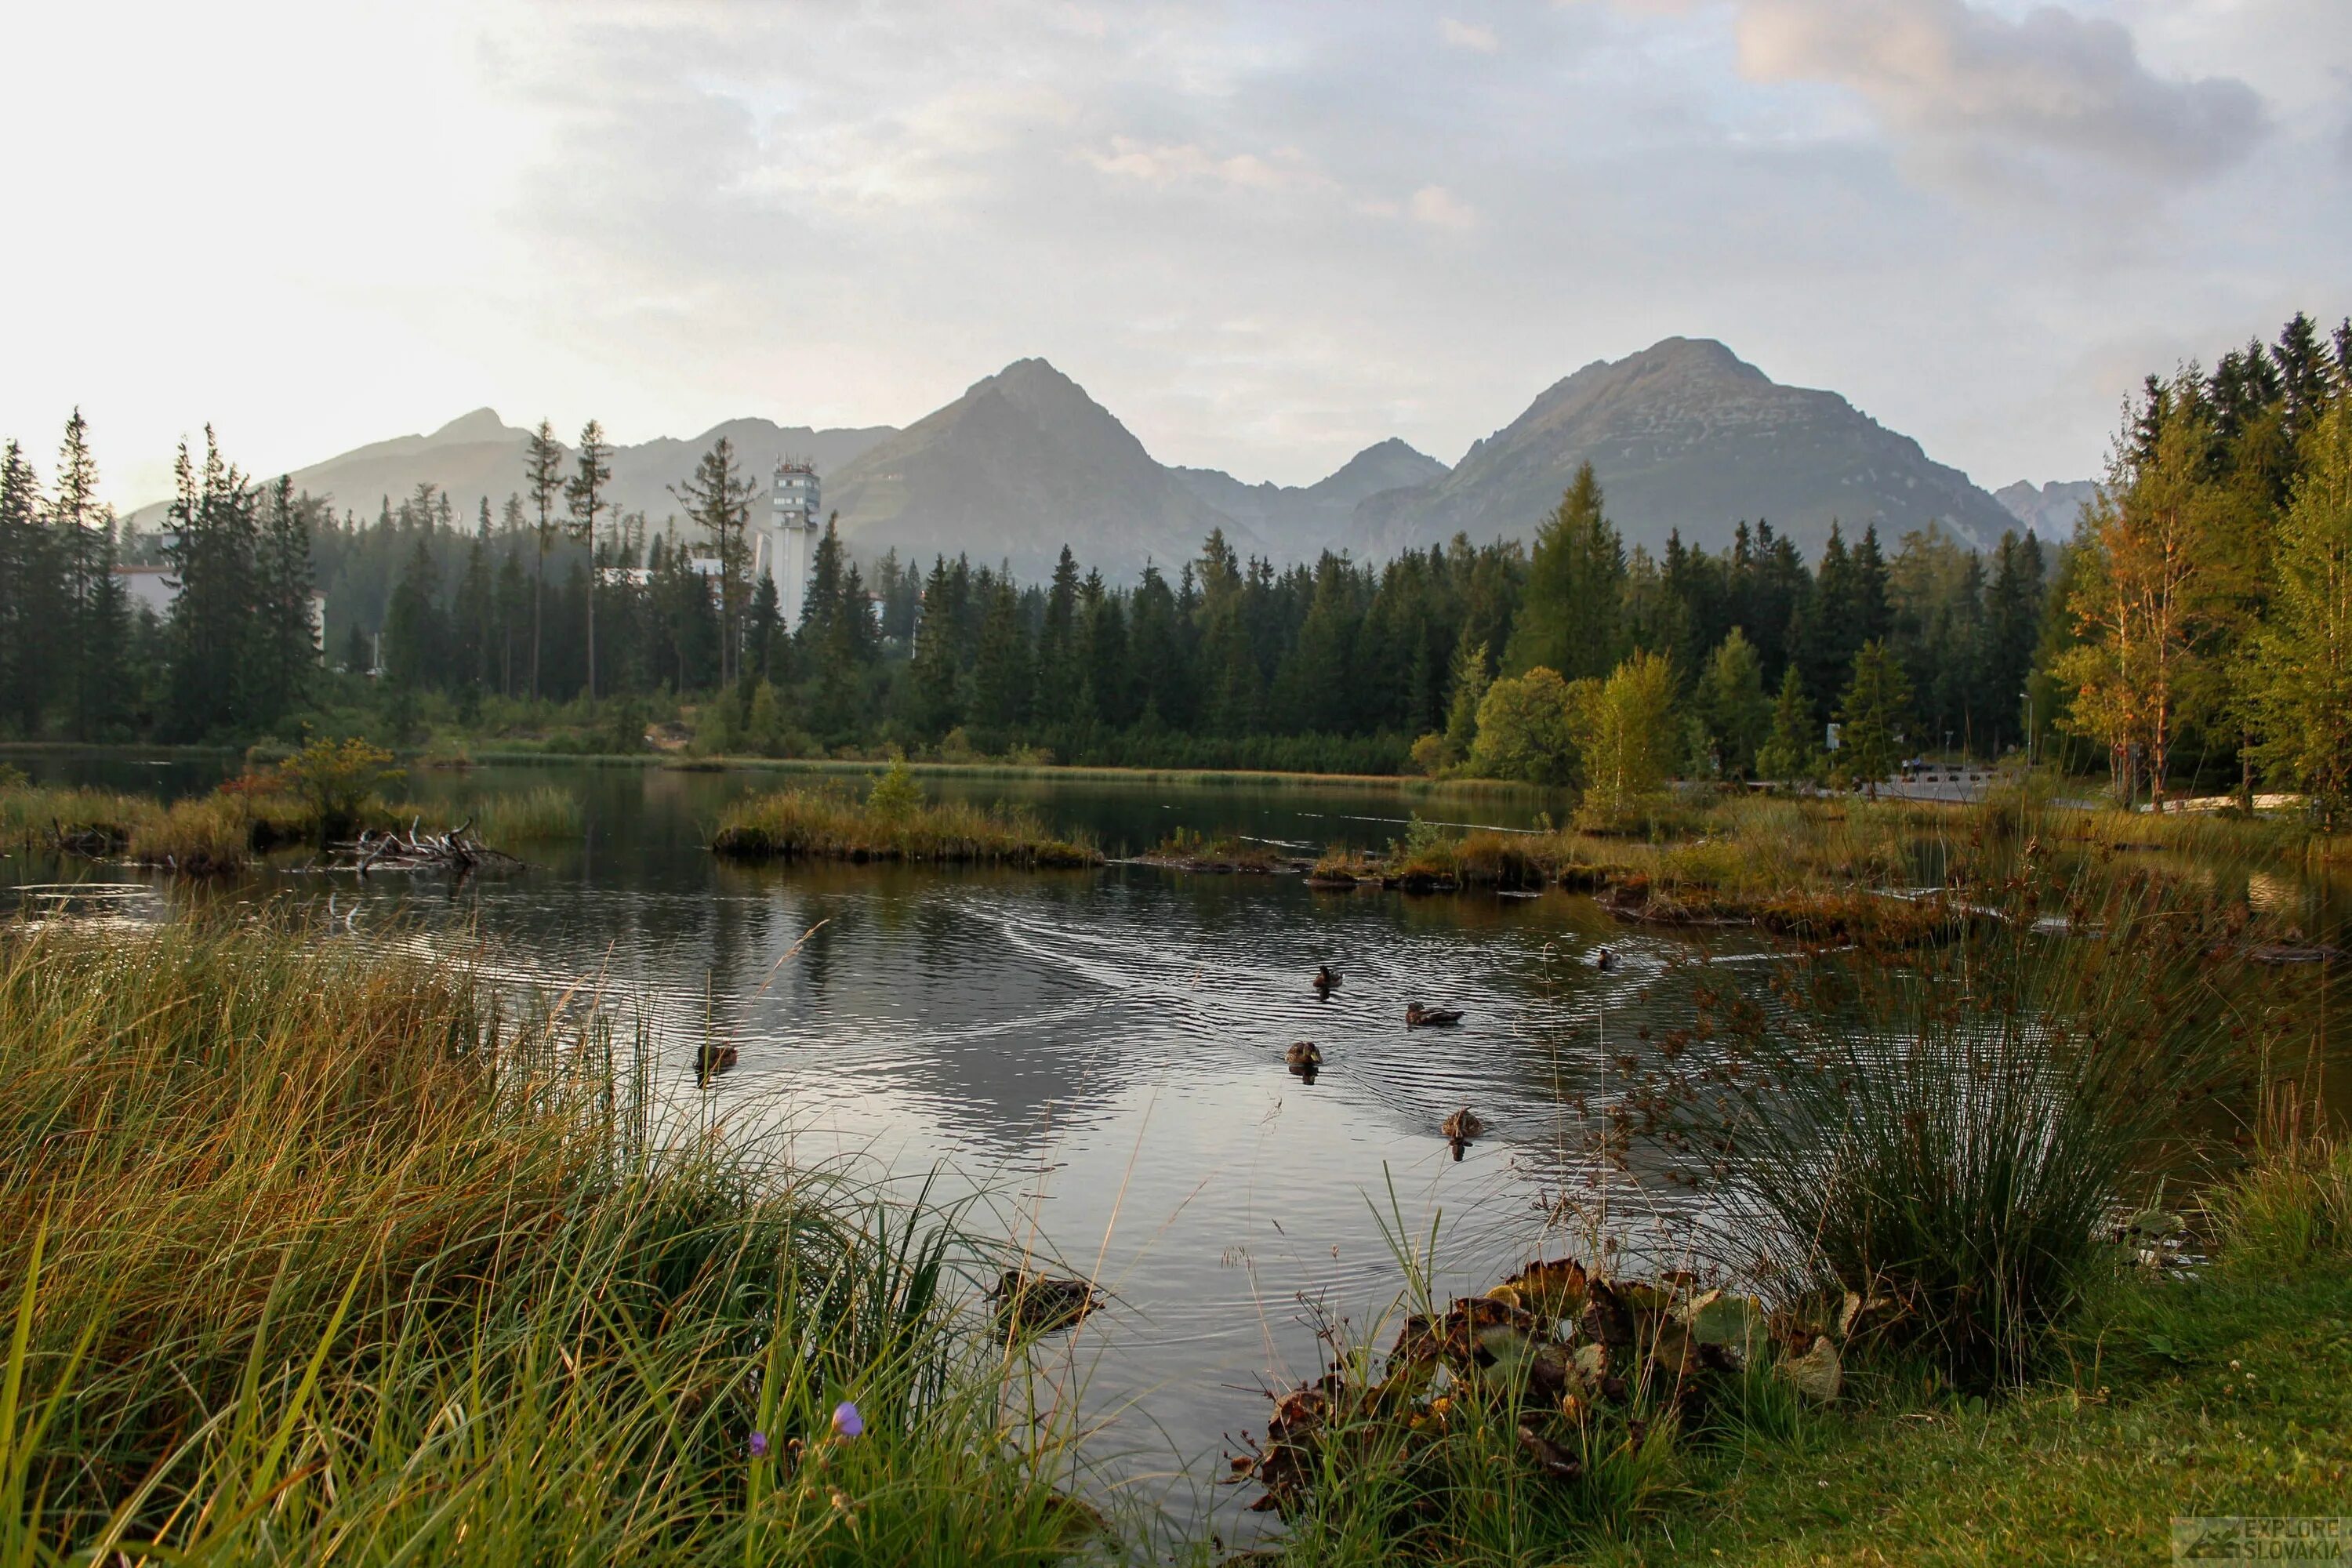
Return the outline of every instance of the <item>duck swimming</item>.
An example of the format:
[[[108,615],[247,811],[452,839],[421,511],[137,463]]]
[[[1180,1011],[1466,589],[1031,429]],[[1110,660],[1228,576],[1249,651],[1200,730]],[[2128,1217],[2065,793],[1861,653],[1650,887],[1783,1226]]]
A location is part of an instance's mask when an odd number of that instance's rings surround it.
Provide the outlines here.
[[[1311,982],[1314,988],[1318,993],[1325,995],[1340,985],[1342,977],[1329,970],[1327,965],[1319,965]]]
[[[1409,1005],[1405,1012],[1405,1023],[1409,1028],[1427,1026],[1442,1026],[1458,1025],[1465,1015],[1460,1010],[1423,1006],[1416,1002]]]
[[[722,1046],[706,1044],[697,1051],[698,1077],[706,1086],[709,1079],[737,1065],[740,1055],[739,1048],[731,1045]]]
[[[1486,1125],[1475,1111],[1465,1107],[1446,1117],[1441,1130],[1449,1142],[1458,1144],[1465,1143],[1478,1136],[1486,1130]]]
[[[1288,1047],[1286,1052],[1286,1061],[1292,1068],[1313,1069],[1323,1065],[1324,1058],[1318,1047],[1309,1041],[1298,1041]]]
[[[1603,972],[1612,972],[1618,968],[1619,961],[1612,949],[1604,947],[1599,950],[1594,961],[1595,967]]]

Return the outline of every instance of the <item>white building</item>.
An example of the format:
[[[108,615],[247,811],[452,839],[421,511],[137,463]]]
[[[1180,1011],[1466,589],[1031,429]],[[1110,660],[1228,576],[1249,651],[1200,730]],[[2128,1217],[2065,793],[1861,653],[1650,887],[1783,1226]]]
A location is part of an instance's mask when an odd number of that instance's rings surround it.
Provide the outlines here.
[[[160,618],[168,617],[172,605],[176,600],[180,585],[167,566],[142,565],[117,565],[114,569],[116,579],[125,591],[126,601],[134,616],[141,607],[151,610]],[[323,651],[326,646],[326,594],[314,591],[310,596],[312,620],[317,649]]]
[[[784,626],[788,631],[800,626],[814,547],[821,527],[821,484],[813,462],[779,459],[771,489],[771,516],[768,527],[759,531],[751,570],[754,583],[763,572],[774,577]]]

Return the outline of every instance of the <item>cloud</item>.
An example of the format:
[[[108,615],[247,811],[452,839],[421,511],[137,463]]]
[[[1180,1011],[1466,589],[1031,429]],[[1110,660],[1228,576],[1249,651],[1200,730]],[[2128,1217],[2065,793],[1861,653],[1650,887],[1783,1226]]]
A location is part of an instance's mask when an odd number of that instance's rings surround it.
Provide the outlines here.
[[[1475,209],[1441,185],[1430,184],[1418,189],[1410,200],[1409,210],[1414,220],[1438,226],[1461,230],[1475,226],[1479,216]]]
[[[1857,91],[1893,134],[1936,154],[1978,163],[1990,154],[2086,162],[2163,184],[2210,178],[2245,158],[2270,126],[2261,95],[2243,81],[2223,77],[2173,79],[2156,76],[2140,61],[2133,37],[2122,25],[2043,5],[2012,20],[1958,0],[1745,0],[1736,28],[1740,68],[1750,79],[1827,81]]]
[[[1499,41],[1495,32],[1487,26],[1465,23],[1450,16],[1440,18],[1439,30],[1442,40],[1450,47],[1482,53],[1496,53],[1499,47]]]
[[[1149,144],[1123,134],[1112,137],[1109,151],[1086,153],[1086,160],[1101,172],[1160,186],[1193,182],[1216,183],[1244,189],[1272,191],[1327,184],[1295,149],[1282,149],[1268,158],[1247,153],[1218,158],[1192,142]]]

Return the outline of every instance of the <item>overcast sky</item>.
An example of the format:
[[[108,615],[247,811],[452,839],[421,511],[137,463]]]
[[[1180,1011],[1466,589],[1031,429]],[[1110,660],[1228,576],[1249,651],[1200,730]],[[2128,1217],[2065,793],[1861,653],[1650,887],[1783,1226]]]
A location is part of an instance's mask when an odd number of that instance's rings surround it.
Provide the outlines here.
[[[22,438],[47,474],[67,409],[84,407],[118,503],[159,494],[173,442],[210,420],[247,470],[270,473],[491,404],[512,423],[601,417],[616,440],[692,435],[730,416],[824,425],[908,423],[1015,357],[1041,353],[1081,382],[1164,460],[1303,483],[1391,434],[1451,462],[1561,374],[1672,334],[1716,336],[1780,381],[1832,388],[1986,485],[2090,474],[2139,374],[2263,333],[2299,306],[2335,319],[2352,307],[2352,0],[1586,0],[1518,4],[644,3],[8,4],[0,433]]]

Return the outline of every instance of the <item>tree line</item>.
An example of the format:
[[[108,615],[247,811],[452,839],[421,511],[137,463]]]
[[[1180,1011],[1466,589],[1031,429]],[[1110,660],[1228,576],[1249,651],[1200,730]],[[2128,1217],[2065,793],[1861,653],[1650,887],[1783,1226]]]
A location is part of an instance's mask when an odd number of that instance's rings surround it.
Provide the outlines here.
[[[1066,550],[1042,583],[970,558],[858,563],[831,523],[818,542],[798,625],[785,626],[774,580],[756,568],[750,525],[761,499],[722,439],[673,490],[678,509],[657,521],[611,505],[609,448],[593,421],[569,447],[542,421],[502,507],[481,496],[468,517],[430,483],[365,519],[326,500],[247,480],[207,437],[201,462],[184,450],[163,540],[122,534],[99,502],[85,426],[73,417],[48,488],[12,442],[0,479],[0,728],[16,736],[190,739],[283,731],[318,705],[372,706],[393,730],[549,722],[551,704],[585,712],[592,743],[634,745],[647,715],[690,711],[697,743],[716,752],[1025,755],[1078,763],[1479,773],[1580,786],[1602,801],[1633,798],[1665,776],[1875,779],[1912,751],[1996,757],[2022,746],[2085,743],[2134,797],[2222,784],[2310,789],[2333,812],[2352,788],[2347,423],[2352,326],[2327,338],[2299,314],[2278,337],[2148,382],[2131,401],[2097,497],[2064,542],[2014,530],[1982,551],[1932,525],[1892,542],[1834,526],[1812,560],[1768,521],[1740,522],[1726,549],[1626,547],[1588,465],[1528,542],[1454,541],[1373,563],[1338,554],[1278,567],[1212,533],[1197,556],[1114,584]],[[166,569],[181,590],[164,616],[131,609],[113,568],[131,557]],[[310,584],[321,586],[333,647],[322,662],[311,642]]]

